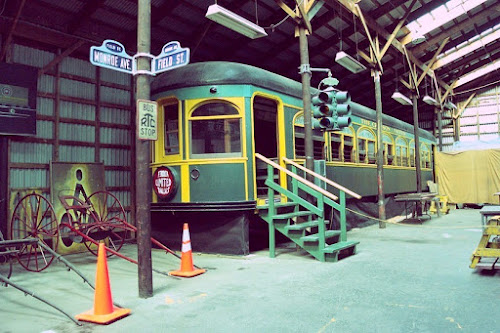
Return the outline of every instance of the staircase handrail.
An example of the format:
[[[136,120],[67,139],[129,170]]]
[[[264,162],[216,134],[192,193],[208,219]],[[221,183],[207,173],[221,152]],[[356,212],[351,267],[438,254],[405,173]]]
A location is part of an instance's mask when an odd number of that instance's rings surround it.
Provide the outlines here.
[[[337,196],[325,190],[313,183],[307,180],[300,176],[299,176],[285,168],[258,153],[255,153],[255,156],[266,163],[281,171],[285,173],[291,177],[308,186],[316,191],[333,200],[337,200],[338,198]]]
[[[318,179],[323,181],[332,186],[348,194],[357,199],[361,199],[363,197],[362,196],[354,192],[335,182],[311,170],[304,167],[285,157],[282,157],[283,161],[296,167],[307,173],[311,174],[312,175]]]

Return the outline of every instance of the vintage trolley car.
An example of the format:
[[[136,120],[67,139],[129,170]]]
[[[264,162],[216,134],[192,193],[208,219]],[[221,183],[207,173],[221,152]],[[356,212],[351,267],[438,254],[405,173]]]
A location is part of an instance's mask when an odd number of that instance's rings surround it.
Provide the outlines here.
[[[256,152],[281,163],[281,157],[286,157],[300,163],[304,162],[304,132],[302,102],[302,87],[300,83],[268,71],[248,65],[226,62],[206,62],[191,64],[168,72],[155,79],[152,84],[152,97],[159,104],[158,127],[159,131],[158,140],[154,143],[152,157],[153,186],[154,190],[151,206],[154,236],[178,242],[182,222],[189,222],[194,246],[203,251],[246,253],[248,245],[248,231],[258,216],[256,208],[264,199],[267,192],[264,183],[266,168],[255,157]],[[383,142],[377,143],[375,111],[351,101],[352,124],[339,132],[324,132],[313,130],[314,159],[325,161],[324,168],[327,177],[371,200],[377,195],[376,157],[377,145],[382,143],[384,150],[384,188],[387,195],[416,191],[416,186],[413,126],[389,116],[383,116]],[[422,185],[433,178],[433,149],[436,141],[430,133],[420,130]],[[283,178],[281,186],[289,186]]]

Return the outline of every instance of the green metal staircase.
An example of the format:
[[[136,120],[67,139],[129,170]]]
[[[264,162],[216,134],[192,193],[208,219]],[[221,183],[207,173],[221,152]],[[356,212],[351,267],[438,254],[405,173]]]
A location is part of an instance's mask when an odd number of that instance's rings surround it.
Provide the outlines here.
[[[280,232],[321,262],[332,262],[338,260],[339,255],[348,256],[355,253],[355,247],[360,242],[347,240],[346,219],[346,204],[345,199],[346,193],[359,199],[361,196],[285,158],[285,162],[291,165],[291,171],[279,165],[259,154],[255,154],[257,158],[267,163],[268,176],[265,183],[268,189],[267,203],[258,207],[260,217],[269,224],[269,250],[271,259],[275,257],[275,230]],[[298,168],[339,189],[339,197],[308,181],[296,173]],[[325,217],[327,205],[340,212],[339,229],[332,229],[331,224]],[[284,188],[277,183],[274,176],[275,168],[290,177],[292,186],[290,190]],[[276,195],[280,198],[287,198],[286,202],[275,202]],[[304,198],[304,194],[308,195],[309,199]]]

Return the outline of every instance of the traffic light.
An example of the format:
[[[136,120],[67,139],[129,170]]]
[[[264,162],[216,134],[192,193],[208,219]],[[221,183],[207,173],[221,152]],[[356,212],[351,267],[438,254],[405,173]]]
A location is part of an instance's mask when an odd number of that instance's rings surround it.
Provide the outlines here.
[[[313,114],[312,127],[315,129],[319,129],[329,131],[337,131],[349,126],[351,122],[351,113],[349,104],[347,104],[350,100],[350,96],[348,92],[338,91],[331,87],[321,91],[311,99],[313,107],[312,108]]]

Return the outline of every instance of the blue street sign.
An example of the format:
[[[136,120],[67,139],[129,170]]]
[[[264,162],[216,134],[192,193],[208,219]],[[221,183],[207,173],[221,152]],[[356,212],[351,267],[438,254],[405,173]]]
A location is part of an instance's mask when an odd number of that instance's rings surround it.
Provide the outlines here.
[[[133,57],[129,56],[125,51],[124,46],[120,43],[116,41],[112,40],[105,40],[100,47],[92,46],[90,50],[90,62],[94,65],[107,68],[114,70],[132,74],[134,69],[134,64]]]
[[[180,43],[176,41],[173,41],[168,43],[162,48],[162,52],[156,57],[154,57],[153,61],[152,72],[156,74],[173,69],[179,67],[186,66],[189,62],[190,52],[190,48],[181,48]]]

